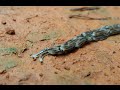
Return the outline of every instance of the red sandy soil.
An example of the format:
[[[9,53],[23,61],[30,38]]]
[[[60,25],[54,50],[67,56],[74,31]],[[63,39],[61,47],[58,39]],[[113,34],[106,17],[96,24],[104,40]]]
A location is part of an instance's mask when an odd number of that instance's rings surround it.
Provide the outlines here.
[[[13,6],[9,7],[1,6],[0,9],[0,84],[3,85],[49,85],[47,84],[54,85],[90,85],[113,84],[120,84],[120,35],[112,36],[107,39],[103,41],[94,42],[84,46],[84,47],[79,49],[75,52],[73,52],[67,55],[57,56],[46,56],[42,65],[38,60],[34,61],[29,55],[34,54],[47,47],[51,47],[55,45],[61,44],[72,38],[77,35],[83,32],[95,29],[105,25],[119,24],[119,17],[120,7],[114,6],[101,6],[99,10],[83,11],[70,11],[70,9],[75,8],[79,8],[82,6],[58,6],[60,7],[54,6],[27,6],[28,7]],[[72,18],[69,18],[70,15],[74,15],[76,14],[87,15],[91,17],[113,17],[109,20],[88,20]],[[14,32],[16,33],[12,35],[5,33],[10,30],[16,31]]]

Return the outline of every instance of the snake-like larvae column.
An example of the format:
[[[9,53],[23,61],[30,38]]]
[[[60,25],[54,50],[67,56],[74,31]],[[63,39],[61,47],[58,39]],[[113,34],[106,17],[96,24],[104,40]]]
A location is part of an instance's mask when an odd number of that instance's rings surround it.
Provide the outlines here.
[[[34,60],[35,59],[39,58],[40,62],[43,62],[43,58],[47,55],[59,55],[69,53],[74,50],[80,48],[84,45],[90,42],[97,41],[105,40],[106,39],[110,36],[118,34],[120,34],[120,24],[115,24],[113,25],[108,25],[101,27],[101,28],[90,31],[85,32],[75,37],[70,40],[69,40],[66,42],[60,45],[49,48],[46,48],[42,50],[36,54],[35,54],[31,56]]]

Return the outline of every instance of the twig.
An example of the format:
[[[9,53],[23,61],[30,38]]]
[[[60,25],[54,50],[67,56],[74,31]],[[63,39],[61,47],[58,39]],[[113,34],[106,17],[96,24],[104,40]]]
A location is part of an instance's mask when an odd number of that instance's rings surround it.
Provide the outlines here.
[[[82,11],[93,10],[97,10],[101,8],[99,7],[83,7],[81,8],[74,8],[69,10],[72,11]]]
[[[110,17],[100,18],[96,18],[85,16],[79,14],[77,15],[70,15],[69,18],[75,18],[87,20],[110,20],[112,18]]]
[[[27,22],[29,22],[29,20],[33,18],[38,17],[38,15],[37,15],[30,17],[26,18]]]

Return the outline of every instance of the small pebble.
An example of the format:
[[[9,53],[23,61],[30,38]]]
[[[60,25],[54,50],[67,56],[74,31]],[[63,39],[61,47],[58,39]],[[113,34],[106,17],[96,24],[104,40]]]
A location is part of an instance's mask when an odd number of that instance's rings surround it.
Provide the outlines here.
[[[64,69],[66,70],[70,70],[70,67],[65,66]]]
[[[66,62],[65,61],[61,64],[65,64]]]
[[[20,54],[16,55],[20,58],[22,58],[24,56]]]
[[[8,24],[4,21],[0,22],[4,25]]]
[[[54,73],[57,74],[59,73],[55,71]]]
[[[119,68],[120,68],[120,66],[116,66]]]
[[[113,55],[114,54],[117,52],[113,51]]]
[[[14,19],[12,20],[16,22],[16,19]]]
[[[0,74],[4,74],[8,71],[5,70],[0,70]]]
[[[10,74],[6,75],[6,78],[9,79],[9,75]]]
[[[6,34],[13,35],[15,35],[15,30],[8,28],[6,28]]]
[[[91,72],[87,72],[89,73],[83,77],[89,77],[91,74]]]
[[[34,67],[31,68],[34,69]]]
[[[38,75],[41,77],[43,77],[43,74],[41,73]]]

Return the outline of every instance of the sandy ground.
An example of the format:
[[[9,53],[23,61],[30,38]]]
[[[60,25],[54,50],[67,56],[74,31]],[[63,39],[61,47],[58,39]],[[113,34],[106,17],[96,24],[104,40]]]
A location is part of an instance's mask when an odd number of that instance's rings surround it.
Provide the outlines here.
[[[80,7],[82,6],[58,6],[60,7],[54,6],[39,6],[35,7],[26,6],[28,7],[13,6],[9,7],[1,6],[0,9],[0,84],[3,85],[50,85],[58,85],[56,84],[63,85],[90,85],[113,84],[120,84],[120,35],[112,36],[107,39],[103,41],[94,42],[90,44],[86,45],[82,48],[78,49],[78,50],[67,55],[57,56],[46,56],[44,59],[44,63],[42,64],[37,60],[35,61],[29,56],[38,52],[42,49],[56,45],[61,44],[79,34],[83,32],[95,29],[100,27],[106,25],[116,24],[120,22],[119,17],[120,7],[114,6],[102,6],[99,10],[83,11],[78,11],[74,12],[70,11],[71,8]],[[76,14],[87,15],[91,17],[113,17],[109,20],[88,20],[72,18],[69,18],[69,15],[74,15]],[[12,35],[6,32],[10,30],[16,31]]]

